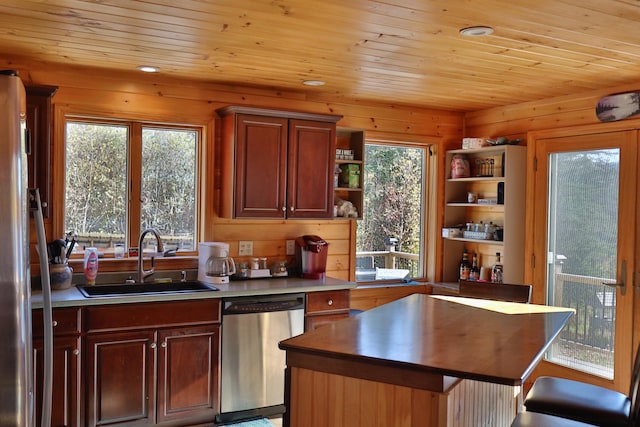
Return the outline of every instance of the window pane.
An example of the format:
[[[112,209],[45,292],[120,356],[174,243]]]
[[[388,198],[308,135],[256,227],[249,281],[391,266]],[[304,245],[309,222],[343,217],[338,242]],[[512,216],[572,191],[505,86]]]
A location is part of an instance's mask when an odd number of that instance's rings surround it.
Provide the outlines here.
[[[365,170],[363,219],[358,222],[356,249],[356,280],[360,281],[409,278],[422,276],[420,252],[422,245],[422,209],[423,205],[425,152],[425,148],[406,147],[367,143],[365,147],[366,166]]]
[[[551,154],[549,160],[549,186],[548,251],[549,255],[547,296],[548,304],[574,308],[576,313],[555,341],[546,357],[556,363],[607,378],[613,378],[613,363],[615,323],[616,289],[602,284],[616,282],[617,239],[620,151],[616,149],[558,153]]]
[[[113,243],[124,243],[127,214],[126,188],[127,176],[127,150],[128,130],[127,126],[76,122],[66,122],[66,133],[65,231],[77,233],[78,237],[76,252],[81,252],[84,247],[94,246],[101,248],[111,247]]]
[[[142,128],[142,198],[141,229],[152,227],[158,229],[165,244],[165,249],[195,250],[196,204],[196,161],[198,132],[191,130],[163,129],[158,128]]]

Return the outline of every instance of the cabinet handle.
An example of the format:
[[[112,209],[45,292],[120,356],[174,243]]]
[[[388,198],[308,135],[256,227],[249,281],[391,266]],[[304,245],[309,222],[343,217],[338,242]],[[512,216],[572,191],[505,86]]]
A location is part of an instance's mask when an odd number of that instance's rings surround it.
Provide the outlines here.
[[[281,208],[283,212],[286,212],[286,207],[284,206]]]
[[[58,325],[58,322],[55,320],[52,321],[52,326],[55,327]]]
[[[333,305],[333,301],[332,299],[328,299],[327,301],[327,305],[331,306]]]
[[[154,349],[157,347],[156,343],[151,343],[150,346],[153,350]]]
[[[294,212],[294,206],[291,206],[290,209],[291,212]]]
[[[166,348],[167,347],[167,343],[166,342],[162,342],[161,345],[162,348]]]
[[[78,349],[74,349],[73,351],[73,355],[77,355],[76,356],[80,354],[80,350]]]

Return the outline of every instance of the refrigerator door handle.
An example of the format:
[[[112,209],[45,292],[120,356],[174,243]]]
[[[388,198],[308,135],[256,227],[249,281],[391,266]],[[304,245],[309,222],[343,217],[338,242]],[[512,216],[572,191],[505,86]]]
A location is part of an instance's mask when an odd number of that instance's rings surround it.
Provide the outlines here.
[[[49,268],[46,244],[46,239],[40,194],[38,189],[30,189],[30,204],[34,219],[37,238],[37,250],[39,257],[39,261],[41,276],[43,303],[43,318],[44,342],[43,385],[42,414],[41,427],[50,427],[51,423],[52,391],[53,361],[53,327]]]

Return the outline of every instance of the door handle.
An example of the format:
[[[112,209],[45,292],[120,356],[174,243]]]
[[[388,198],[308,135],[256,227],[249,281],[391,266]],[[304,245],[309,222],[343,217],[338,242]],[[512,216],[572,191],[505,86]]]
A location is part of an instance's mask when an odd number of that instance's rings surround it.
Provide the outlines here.
[[[619,282],[615,283],[609,283],[603,282],[602,284],[613,287],[619,287],[621,292],[621,296],[626,294],[626,272],[627,268],[626,264],[626,260],[623,260],[621,266],[621,277]]]

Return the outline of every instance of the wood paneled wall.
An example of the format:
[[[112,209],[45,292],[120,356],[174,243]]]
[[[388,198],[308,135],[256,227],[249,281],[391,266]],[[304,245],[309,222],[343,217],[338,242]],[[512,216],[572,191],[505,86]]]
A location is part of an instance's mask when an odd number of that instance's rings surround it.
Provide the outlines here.
[[[257,88],[221,85],[205,82],[179,80],[163,75],[149,75],[137,73],[113,73],[105,70],[81,68],[70,65],[64,68],[17,57],[0,59],[1,68],[17,69],[26,85],[59,85],[58,92],[53,99],[56,128],[53,133],[54,150],[59,149],[62,137],[60,114],[70,112],[168,122],[197,124],[205,127],[206,151],[204,201],[201,215],[205,225],[201,239],[227,241],[236,255],[238,240],[254,240],[254,254],[276,258],[284,257],[285,240],[312,233],[322,236],[330,242],[328,269],[330,276],[353,280],[352,256],[355,249],[355,223],[347,220],[321,221],[255,221],[222,219],[216,216],[214,191],[216,178],[213,168],[216,136],[215,109],[227,105],[243,105],[344,115],[338,126],[364,129],[370,138],[393,140],[437,142],[441,150],[459,148],[461,137],[492,136],[525,137],[528,131],[596,124],[595,105],[599,98],[607,94],[633,90],[638,87],[627,86],[485,110],[464,114],[398,105],[365,103],[358,101],[328,102],[314,100],[314,91],[286,92]],[[62,227],[55,222],[61,220],[60,203],[52,221],[46,221],[48,239],[59,237],[52,233]],[[61,198],[62,167],[54,167],[54,194]],[[444,179],[439,175],[437,206],[442,206]],[[639,127],[640,119],[629,119],[629,128]],[[441,222],[443,209],[439,207],[435,217]],[[436,280],[439,275],[439,256],[436,256]],[[444,170],[444,156],[440,156],[440,170]]]
[[[368,136],[380,139],[409,141],[436,140],[443,144],[456,144],[462,136],[462,114],[390,104],[376,104],[353,101],[333,103],[314,101],[314,91],[284,92],[275,90],[219,85],[206,82],[177,80],[167,76],[142,74],[138,72],[120,73],[70,66],[62,67],[17,57],[0,59],[1,67],[8,69],[17,69],[26,85],[52,85],[60,87],[53,100],[55,128],[53,132],[54,160],[54,197],[61,201],[63,172],[61,153],[63,114],[72,113],[201,125],[205,127],[206,142],[205,184],[201,217],[205,224],[201,239],[230,242],[232,256],[237,255],[238,240],[253,240],[255,256],[266,256],[272,259],[281,259],[285,253],[285,241],[304,234],[317,234],[329,241],[328,275],[343,279],[354,279],[354,268],[351,263],[355,249],[355,223],[347,220],[319,221],[263,221],[229,220],[218,218],[215,212],[214,192],[216,177],[213,169],[216,135],[215,110],[226,105],[241,105],[344,115],[338,126],[365,130]],[[48,239],[61,237],[63,212],[60,203],[55,202],[53,220],[46,223]]]
[[[512,138],[525,138],[530,131],[547,130],[597,124],[605,125],[599,122],[595,113],[596,104],[601,97],[615,93],[638,90],[640,86],[640,80],[636,86],[621,86],[599,91],[593,91],[574,95],[553,98],[503,107],[489,109],[465,114],[465,120],[464,133],[466,137],[489,137],[506,136]],[[629,128],[637,128],[640,123],[640,118],[627,120]]]

